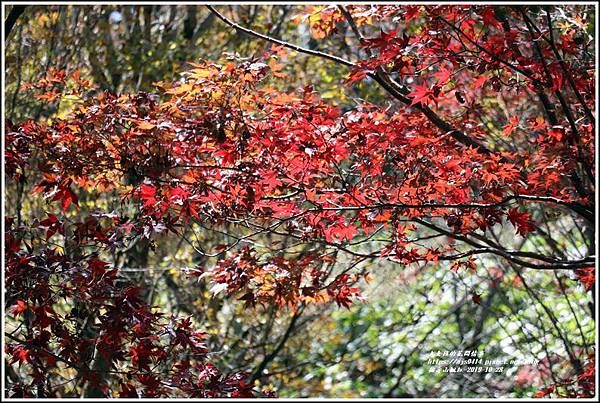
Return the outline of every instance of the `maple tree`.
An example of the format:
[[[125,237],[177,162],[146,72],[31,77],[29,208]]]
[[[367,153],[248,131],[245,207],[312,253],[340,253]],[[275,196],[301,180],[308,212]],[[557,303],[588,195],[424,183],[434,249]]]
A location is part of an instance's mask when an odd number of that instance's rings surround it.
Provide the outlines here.
[[[155,92],[118,93],[99,89],[78,71],[49,69],[44,78],[23,87],[48,105],[67,97],[77,100],[69,114],[44,121],[5,122],[5,171],[22,198],[26,187],[31,198],[43,198],[46,204],[43,216],[23,218],[20,211],[5,218],[5,298],[18,329],[5,335],[10,364],[27,367],[29,383],[11,377],[13,397],[48,396],[85,391],[86,396],[153,397],[180,396],[201,397],[273,395],[269,390],[258,391],[253,383],[265,368],[261,366],[253,377],[241,372],[225,373],[212,363],[201,326],[190,317],[178,318],[148,303],[148,290],[121,279],[115,253],[145,241],[152,249],[166,236],[183,240],[198,256],[218,259],[213,267],[201,264],[185,273],[190,278],[211,284],[213,292],[235,297],[246,306],[288,310],[294,315],[312,305],[334,304],[347,308],[362,295],[358,283],[371,281],[363,262],[384,260],[403,266],[429,267],[447,262],[453,272],[477,270],[478,260],[492,256],[524,280],[532,270],[568,273],[594,297],[595,102],[593,40],[581,19],[563,27],[555,27],[555,8],[439,5],[312,6],[295,16],[296,24],[307,23],[315,40],[334,38],[339,25],[349,25],[357,44],[356,61],[290,43],[237,24],[216,7],[207,7],[227,27],[266,43],[260,55],[247,58],[230,54],[223,62],[192,62],[180,81],[154,83]],[[387,95],[390,106],[362,101],[346,110],[320,96],[310,84],[285,91],[286,62],[290,49],[348,67],[347,86],[377,86]],[[594,361],[567,347],[574,379],[538,391],[537,397],[555,393],[572,397],[593,396]],[[560,247],[551,230],[566,221],[580,228],[580,248]],[[192,224],[212,232],[225,232],[234,240],[210,247],[185,235]],[[52,385],[51,373],[69,370],[74,375],[71,387]],[[86,201],[104,197],[113,200],[109,209],[90,208]],[[347,267],[335,273],[332,268],[342,255]],[[481,305],[483,297],[473,289],[471,302]],[[499,103],[512,112],[508,117],[499,112]],[[266,233],[273,237],[269,245],[259,241]]]

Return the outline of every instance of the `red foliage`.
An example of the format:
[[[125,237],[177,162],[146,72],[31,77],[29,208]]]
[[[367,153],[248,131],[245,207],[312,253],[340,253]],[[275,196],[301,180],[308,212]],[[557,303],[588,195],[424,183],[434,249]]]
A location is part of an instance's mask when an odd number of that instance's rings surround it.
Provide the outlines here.
[[[382,257],[403,264],[468,260],[451,268],[476,268],[472,255],[490,252],[527,267],[563,262],[556,258],[514,257],[494,241],[465,252],[453,242],[509,222],[524,238],[538,229],[530,206],[541,204],[560,207],[589,220],[594,208],[594,193],[586,190],[594,164],[594,124],[584,113],[593,106],[594,77],[587,67],[553,57],[553,49],[544,41],[536,41],[544,60],[534,54],[526,25],[515,10],[506,8],[504,17],[491,6],[348,6],[359,25],[386,19],[423,26],[418,35],[397,29],[360,41],[368,56],[353,67],[349,84],[370,78],[392,86],[391,93],[406,108],[383,108],[364,103],[347,112],[320,98],[310,86],[287,93],[272,88],[269,81],[282,77],[276,54],[218,65],[210,62],[194,64],[179,83],[157,83],[157,94],[117,94],[107,91],[86,98],[90,85],[78,75],[51,69],[43,80],[28,87],[47,103],[74,92],[84,100],[68,117],[47,122],[6,123],[6,174],[21,184],[34,179],[34,190],[45,198],[49,211],[33,223],[17,226],[13,218],[6,221],[6,285],[14,316],[29,322],[27,337],[7,345],[11,360],[30,367],[33,385],[13,385],[14,395],[29,395],[34,386],[42,389],[47,370],[61,363],[72,367],[105,394],[107,368],[128,361],[127,371],[119,376],[121,397],[164,397],[178,393],[190,397],[253,396],[243,374],[223,374],[209,361],[203,335],[187,318],[170,318],[148,306],[137,287],[118,281],[118,272],[104,257],[139,236],[148,239],[163,231],[174,233],[191,221],[215,228],[228,224],[241,226],[255,235],[266,233],[289,237],[300,244],[323,247],[293,259],[236,246],[245,239],[219,249],[220,262],[201,276],[211,278],[215,290],[237,295],[250,306],[275,304],[280,307],[332,301],[347,308],[360,294],[355,284],[366,276],[343,272],[327,283],[322,263],[332,258],[323,248],[339,249],[359,259]],[[513,98],[522,96],[522,86],[536,94],[562,89],[568,80],[583,97],[572,102],[580,118],[575,124],[571,116],[514,117],[494,128],[481,124],[482,96],[493,94]],[[73,222],[66,214],[79,208],[78,192],[94,195],[117,194],[138,211],[133,219],[118,212],[96,211]],[[332,34],[344,17],[338,7],[327,7],[309,18],[313,35],[320,38]],[[412,237],[421,228],[427,228],[454,240],[445,247],[425,247]],[[353,248],[384,227],[394,233],[380,249],[366,254]],[[84,311],[96,316],[92,340],[70,326]],[[589,291],[595,278],[587,260],[568,265]],[[80,367],[80,360],[96,349],[109,364],[103,371]],[[583,51],[565,36],[556,45],[574,58]],[[410,77],[412,89],[380,78],[386,68],[400,81]],[[68,233],[65,249],[59,250],[50,238]],[[54,307],[73,307],[65,316]],[[589,374],[577,381],[580,386],[589,384]],[[30,171],[42,172],[43,178],[28,177]],[[482,297],[473,292],[472,301],[479,305]],[[76,84],[65,90],[68,79]],[[170,368],[167,375],[156,368]],[[512,145],[509,150],[497,138]]]
[[[19,233],[9,220],[6,226],[8,240],[25,246],[26,250],[13,248],[6,253],[6,286],[11,296],[17,289],[21,297],[10,310],[14,318],[26,315],[27,335],[24,339],[13,338],[7,346],[7,352],[12,358],[10,363],[29,364],[33,381],[31,385],[16,384],[11,387],[15,396],[28,396],[30,391],[43,391],[48,370],[61,363],[78,370],[81,376],[104,393],[108,393],[106,381],[115,376],[109,368],[121,368],[122,361],[129,361],[129,366],[118,376],[129,381],[122,385],[119,396],[168,397],[178,392],[191,397],[253,397],[252,385],[244,383],[245,375],[239,373],[223,374],[209,363],[203,333],[195,329],[190,318],[168,318],[151,308],[140,295],[141,289],[117,279],[117,271],[106,262],[98,258],[96,253],[73,256],[61,253],[49,245],[34,252],[23,241],[15,240],[13,236]],[[98,323],[89,328],[97,335],[95,340],[89,340],[79,326],[83,310]],[[84,367],[85,358],[95,349],[107,361],[103,369]],[[107,238],[92,231],[83,233],[72,243],[105,242]],[[54,308],[66,305],[72,307],[69,314],[57,314]],[[58,222],[56,216],[50,215],[45,224],[54,225]],[[211,368],[210,383],[205,380],[207,368]],[[111,239],[115,242],[117,228],[112,228]],[[45,390],[45,396],[53,396],[53,390]],[[173,369],[166,373],[159,366]]]
[[[533,395],[533,397],[540,398],[544,397],[573,398],[591,398],[595,397],[596,384],[595,383],[595,354],[590,354],[587,358],[583,369],[583,373],[579,375],[541,389]]]

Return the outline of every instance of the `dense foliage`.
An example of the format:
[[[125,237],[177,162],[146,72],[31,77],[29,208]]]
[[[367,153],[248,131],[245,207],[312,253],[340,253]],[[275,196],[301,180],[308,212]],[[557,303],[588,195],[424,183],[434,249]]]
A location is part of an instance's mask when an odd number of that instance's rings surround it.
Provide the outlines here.
[[[350,379],[344,393],[374,396],[547,396],[590,397],[594,394],[595,184],[595,41],[591,6],[355,6],[283,8],[276,32],[264,33],[233,21],[242,9],[190,7],[181,25],[184,41],[196,40],[193,25],[201,8],[208,22],[238,41],[216,37],[233,52],[190,62],[178,80],[170,80],[171,65],[160,65],[163,54],[171,56],[168,36],[177,37],[177,9],[124,8],[122,12],[99,9],[107,17],[97,34],[120,45],[107,50],[106,59],[131,57],[131,87],[123,89],[123,66],[109,66],[112,80],[98,67],[97,52],[88,48],[89,64],[47,65],[36,79],[24,83],[11,66],[7,73],[14,94],[5,127],[5,168],[8,202],[5,223],[5,299],[9,317],[4,333],[9,396],[165,397],[272,396],[274,378],[283,394],[327,394],[309,386],[312,379]],[[428,375],[422,357],[428,349],[471,349],[502,356],[511,342],[513,351],[545,360],[543,366],[481,379],[487,387],[470,389],[449,374]],[[131,47],[144,28],[164,39],[153,52],[159,65],[149,68]],[[79,19],[80,8],[38,9],[50,19]],[[283,27],[293,33],[304,28],[305,47],[275,38],[286,35]],[[320,60],[303,76],[294,61],[305,54]],[[169,20],[169,28],[152,28],[153,15]],[[373,284],[379,281],[392,285],[379,295]],[[328,95],[327,82],[338,82],[334,95]],[[139,26],[117,27],[129,17]],[[320,74],[319,69],[334,69],[335,75]],[[399,290],[416,293],[407,301]],[[37,107],[18,100],[35,98]],[[344,43],[343,51],[336,51],[335,40]],[[417,382],[404,379],[411,370]]]

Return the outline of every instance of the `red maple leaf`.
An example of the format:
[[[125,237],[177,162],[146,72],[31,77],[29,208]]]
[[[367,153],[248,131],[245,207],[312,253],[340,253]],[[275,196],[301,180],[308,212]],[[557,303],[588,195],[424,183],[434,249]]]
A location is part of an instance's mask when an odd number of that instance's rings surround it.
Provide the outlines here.
[[[440,87],[437,85],[430,89],[425,81],[422,85],[414,85],[414,91],[408,94],[409,97],[412,97],[412,101],[410,107],[418,103],[421,103],[426,106],[431,100],[437,104],[438,98],[441,94]]]
[[[19,361],[19,367],[22,363],[27,362],[31,363],[32,361],[30,354],[31,352],[30,350],[26,349],[22,346],[20,346],[13,350],[12,354],[13,358],[12,363]]]
[[[535,229],[534,222],[530,219],[531,213],[519,212],[518,208],[514,208],[509,211],[507,216],[508,220],[512,223],[515,228],[517,233],[524,236],[531,232]]]
[[[22,300],[18,300],[17,303],[17,305],[12,308],[11,307],[11,312],[16,316],[20,315],[20,314],[28,309],[28,306],[26,302]]]

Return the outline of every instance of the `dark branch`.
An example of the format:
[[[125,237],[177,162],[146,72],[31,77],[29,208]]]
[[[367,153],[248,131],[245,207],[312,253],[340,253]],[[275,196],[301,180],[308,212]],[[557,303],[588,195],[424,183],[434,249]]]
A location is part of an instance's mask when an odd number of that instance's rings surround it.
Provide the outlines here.
[[[14,5],[5,21],[5,41],[6,41],[14,26],[18,19],[24,12],[27,6],[25,5]]]

